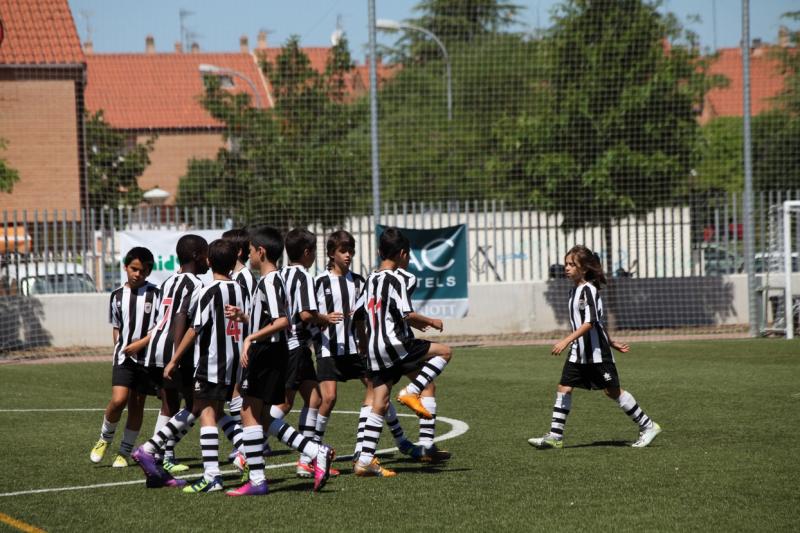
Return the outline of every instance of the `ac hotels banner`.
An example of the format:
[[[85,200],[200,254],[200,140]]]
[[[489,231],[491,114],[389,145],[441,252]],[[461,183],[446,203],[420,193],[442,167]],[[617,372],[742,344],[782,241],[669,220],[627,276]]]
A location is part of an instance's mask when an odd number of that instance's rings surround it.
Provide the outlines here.
[[[467,225],[463,225],[434,229],[413,229],[399,228],[409,239],[411,244],[409,269],[417,278],[417,287],[412,296],[412,302],[416,311],[433,318],[461,318],[468,314],[468,272],[467,249]],[[383,231],[385,226],[379,225],[377,229],[379,236]]]

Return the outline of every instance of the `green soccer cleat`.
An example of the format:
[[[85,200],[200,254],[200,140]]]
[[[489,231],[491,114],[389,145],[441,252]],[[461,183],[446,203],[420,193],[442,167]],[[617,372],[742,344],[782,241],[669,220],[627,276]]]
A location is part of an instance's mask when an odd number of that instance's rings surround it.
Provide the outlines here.
[[[107,450],[109,443],[101,439],[97,441],[97,442],[92,449],[90,455],[90,459],[93,463],[97,463],[101,462]]]
[[[534,438],[528,439],[528,443],[533,446],[539,449],[559,449],[563,448],[563,439],[559,439],[554,437],[549,433],[539,438]]]
[[[182,489],[182,492],[187,493],[204,493],[224,490],[221,476],[215,476],[212,481],[208,481],[204,476],[191,485],[187,486]]]
[[[117,454],[114,459],[112,465],[113,468],[124,468],[130,466],[126,457],[120,454]]]
[[[169,458],[164,457],[162,467],[167,473],[173,474],[183,472],[189,470],[189,466],[182,464],[174,462]]]
[[[639,448],[647,447],[656,437],[662,430],[659,424],[653,421],[649,427],[645,429],[640,432],[638,440],[632,444],[632,447]]]

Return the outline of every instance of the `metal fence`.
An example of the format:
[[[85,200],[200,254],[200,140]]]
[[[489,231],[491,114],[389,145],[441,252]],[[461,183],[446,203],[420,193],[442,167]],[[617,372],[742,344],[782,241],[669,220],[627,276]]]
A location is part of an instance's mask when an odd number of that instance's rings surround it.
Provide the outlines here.
[[[658,208],[641,217],[629,217],[611,222],[610,232],[598,225],[568,230],[562,228],[562,216],[499,201],[404,202],[383,205],[382,224],[421,229],[466,224],[468,228],[470,283],[539,281],[561,276],[564,253],[575,243],[584,243],[605,259],[610,248],[611,264],[604,267],[614,277],[667,278],[743,273],[742,206],[739,194],[700,197],[682,206]],[[181,209],[174,207],[150,207],[70,211],[3,212],[2,220],[2,261],[0,265],[0,293],[27,295],[111,290],[119,284],[120,232],[146,229],[185,232],[203,229],[227,229],[243,223],[214,208]],[[771,191],[756,193],[756,272],[763,271],[770,253],[769,208],[787,199],[800,199],[800,191]],[[358,241],[357,262],[361,271],[367,271],[375,265],[374,222],[370,215],[347,217],[341,226],[353,233]],[[318,265],[324,265],[324,241],[331,228],[318,225],[309,228],[319,236]],[[800,236],[794,246],[800,250]]]

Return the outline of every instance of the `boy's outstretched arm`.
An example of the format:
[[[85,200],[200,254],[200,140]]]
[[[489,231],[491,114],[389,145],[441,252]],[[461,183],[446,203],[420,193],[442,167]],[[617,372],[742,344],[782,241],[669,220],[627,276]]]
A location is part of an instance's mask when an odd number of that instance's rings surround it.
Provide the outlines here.
[[[428,317],[426,316],[412,311],[405,316],[406,321],[414,328],[424,331],[429,327],[431,327],[439,331],[443,331],[443,324],[442,320]]]

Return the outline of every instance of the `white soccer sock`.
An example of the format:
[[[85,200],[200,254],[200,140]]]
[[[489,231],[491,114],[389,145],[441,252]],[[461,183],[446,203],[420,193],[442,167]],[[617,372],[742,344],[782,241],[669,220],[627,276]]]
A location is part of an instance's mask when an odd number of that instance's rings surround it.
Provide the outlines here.
[[[237,424],[241,425],[241,409],[243,404],[243,400],[242,396],[236,396],[230,400],[229,405],[229,410],[231,418],[233,418]]]
[[[158,432],[161,428],[163,428],[170,419],[171,417],[159,413],[158,417],[157,418],[154,430],[154,434]]]
[[[200,439],[202,458],[204,469],[204,477],[208,482],[212,481],[215,477],[220,475],[219,464],[219,436],[217,426],[202,426],[201,429]]]
[[[284,411],[278,406],[274,405],[270,407],[270,409],[269,413],[271,418],[278,420],[279,419],[283,419],[285,415]]]
[[[363,466],[370,464],[374,456],[384,421],[382,416],[372,411],[368,417],[364,430],[364,438],[361,453],[359,459],[359,463]]]
[[[436,398],[429,396],[421,396],[421,404],[427,409],[432,416],[430,420],[419,418],[419,444],[426,448],[430,448],[434,445],[436,412],[437,406]]]
[[[550,435],[558,439],[562,440],[567,417],[569,415],[571,408],[571,393],[563,393],[557,392],[553,410],[551,422]]]
[[[287,423],[281,419],[275,419],[270,425],[268,430],[270,435],[276,436],[279,440],[293,449],[311,457],[316,457],[319,452],[319,445],[312,440],[302,435]]]
[[[407,440],[402,427],[399,422],[395,406],[390,401],[388,407],[385,417],[385,422],[389,427],[395,441],[398,446]]]
[[[359,419],[356,438],[356,444],[354,452],[354,456],[360,453],[362,448],[364,432],[364,426],[366,425],[367,419],[371,411],[371,406],[367,405],[362,405],[360,411],[359,415]]]
[[[264,432],[261,425],[243,427],[242,433],[242,446],[249,470],[249,476],[250,482],[254,485],[259,485],[265,481],[263,447]]]
[[[617,402],[622,410],[639,426],[641,431],[650,427],[652,423],[651,419],[648,417],[640,407],[633,396],[627,391],[623,391],[617,399]]]
[[[133,447],[138,436],[139,432],[138,430],[132,430],[125,428],[123,435],[123,439],[120,446],[119,454],[125,457],[130,457]]]
[[[118,422],[113,423],[108,421],[104,416],[103,421],[101,428],[100,438],[108,443],[112,442],[113,440]]]
[[[411,394],[420,394],[422,390],[440,374],[448,363],[447,360],[440,356],[435,356],[427,361],[420,370],[417,376],[405,388],[406,391]]]
[[[314,438],[315,442],[321,442],[323,438],[327,428],[329,417],[321,415],[317,415],[316,425],[315,436]]]
[[[318,409],[304,407],[301,411],[298,423],[298,429],[304,437],[315,440],[316,430],[316,424],[318,413]],[[300,462],[304,464],[309,464],[313,457],[303,454],[300,459]]]

